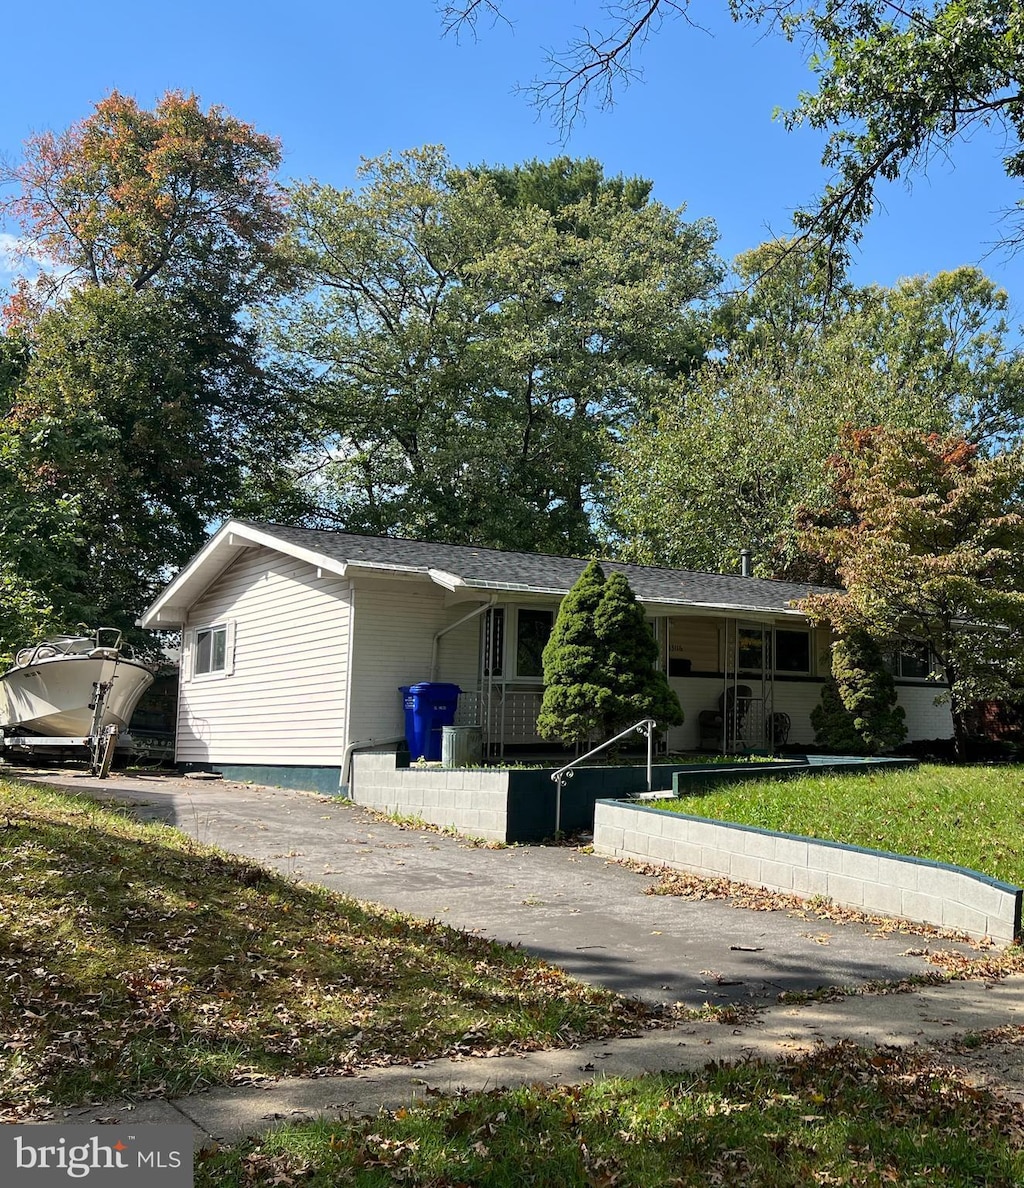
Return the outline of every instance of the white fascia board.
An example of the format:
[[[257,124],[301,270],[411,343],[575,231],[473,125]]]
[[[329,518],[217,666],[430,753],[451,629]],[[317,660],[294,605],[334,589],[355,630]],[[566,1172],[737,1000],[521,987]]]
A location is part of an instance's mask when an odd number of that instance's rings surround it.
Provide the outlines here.
[[[186,619],[188,610],[227,567],[239,548],[261,546],[305,561],[315,568],[345,576],[345,562],[287,542],[274,535],[235,521],[228,521],[165,588],[137,621],[140,627],[156,629],[182,625]]]
[[[235,548],[243,546],[245,541],[235,539],[239,526],[229,520],[172,580],[136,621],[138,626],[146,628],[180,625],[184,622],[188,604],[195,599],[188,598],[190,588],[201,582],[204,588],[212,578],[207,576],[212,571],[219,572],[226,566]]]
[[[236,524],[232,522],[226,526],[226,530],[233,530],[231,535],[241,538],[231,542],[243,545],[259,545],[306,562],[315,568],[336,574],[344,577],[348,567],[346,562],[311,549],[290,542],[270,532],[265,532],[247,525]]]

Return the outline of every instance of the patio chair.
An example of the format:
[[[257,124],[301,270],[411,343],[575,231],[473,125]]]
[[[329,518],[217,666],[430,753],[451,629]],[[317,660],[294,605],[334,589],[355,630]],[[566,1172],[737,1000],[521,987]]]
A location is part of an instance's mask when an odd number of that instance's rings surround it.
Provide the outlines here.
[[[766,722],[766,734],[769,745],[773,748],[786,745],[791,727],[791,720],[789,715],[780,711],[776,711],[768,715]]]
[[[729,745],[742,735],[742,727],[752,699],[752,689],[745,685],[739,685],[723,691],[718,700],[718,709],[701,711],[698,716],[699,748],[726,752]]]

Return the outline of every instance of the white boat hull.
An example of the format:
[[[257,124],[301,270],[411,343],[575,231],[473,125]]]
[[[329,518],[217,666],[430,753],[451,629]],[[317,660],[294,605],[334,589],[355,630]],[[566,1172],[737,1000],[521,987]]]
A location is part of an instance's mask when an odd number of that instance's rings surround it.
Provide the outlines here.
[[[23,729],[49,736],[72,737],[90,735],[93,725],[94,685],[98,682],[111,682],[100,725],[125,729],[141,696],[153,681],[153,673],[142,664],[125,658],[97,657],[82,654],[53,656],[11,669],[0,677],[0,727]]]

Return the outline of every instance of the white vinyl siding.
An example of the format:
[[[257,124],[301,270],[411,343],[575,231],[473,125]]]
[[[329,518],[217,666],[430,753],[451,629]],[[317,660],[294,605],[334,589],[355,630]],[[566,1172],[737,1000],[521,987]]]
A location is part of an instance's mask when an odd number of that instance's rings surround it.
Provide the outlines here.
[[[951,738],[953,729],[950,707],[948,701],[936,705],[936,698],[943,691],[934,684],[916,686],[897,685],[898,701],[906,713],[907,741]]]
[[[356,742],[404,733],[404,716],[399,688],[431,680],[432,643],[436,632],[463,618],[474,610],[474,601],[459,602],[446,607],[444,590],[421,582],[357,579],[354,592],[354,632],[352,662],[351,740]],[[477,688],[481,623],[478,615],[439,638],[438,665],[434,680],[453,683],[468,691]]]
[[[245,550],[191,609],[183,638],[182,682],[177,735],[177,760],[186,763],[330,766],[340,765],[346,741],[345,720],[351,605],[349,582],[265,547]],[[196,628],[230,624],[227,673],[192,677]]]

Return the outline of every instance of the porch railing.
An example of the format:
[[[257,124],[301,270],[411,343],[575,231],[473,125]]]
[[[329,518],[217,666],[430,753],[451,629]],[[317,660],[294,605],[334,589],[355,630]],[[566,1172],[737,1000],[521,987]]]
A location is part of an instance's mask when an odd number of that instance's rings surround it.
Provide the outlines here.
[[[619,740],[633,733],[643,733],[647,737],[647,790],[652,792],[653,742],[653,738],[657,723],[653,718],[645,718],[630,726],[604,742],[555,771],[550,778],[556,785],[556,815],[555,828],[556,834],[560,832],[561,795],[565,782],[573,777],[575,767],[581,764],[587,759],[601,752]]]
[[[460,696],[455,725],[479,725],[482,729],[488,756],[503,756],[505,745],[536,746],[543,742],[537,732],[536,723],[543,699],[543,692],[531,690],[515,690],[496,686],[491,690],[467,690]]]

